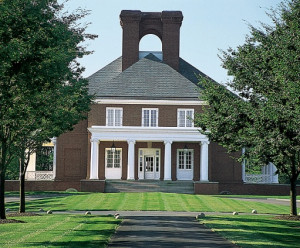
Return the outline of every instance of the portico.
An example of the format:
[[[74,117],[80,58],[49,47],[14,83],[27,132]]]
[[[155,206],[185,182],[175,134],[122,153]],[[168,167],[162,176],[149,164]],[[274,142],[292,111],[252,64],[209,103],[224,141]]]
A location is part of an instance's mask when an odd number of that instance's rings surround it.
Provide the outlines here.
[[[101,159],[99,156],[99,144],[102,142],[112,141],[117,142],[127,142],[127,149],[119,149],[118,157],[122,157],[122,153],[127,153],[127,161],[123,161],[115,159],[118,162],[112,165],[113,156],[110,151],[110,147],[105,148],[106,152],[101,156],[112,156],[112,158],[105,158],[106,163],[105,178],[116,179],[121,179],[122,167],[126,162],[127,170],[126,180],[143,179],[150,179],[172,180],[172,161],[178,160],[177,156],[172,155],[172,146],[176,143],[178,145],[189,143],[199,143],[200,163],[194,165],[194,158],[187,158],[182,151],[182,155],[181,163],[191,163],[186,168],[182,165],[178,165],[177,170],[192,170],[193,166],[199,167],[200,174],[195,177],[201,179],[199,181],[208,182],[208,148],[209,142],[207,137],[203,135],[195,128],[159,127],[152,128],[140,127],[119,127],[93,126],[88,129],[91,134],[91,147],[90,170],[90,179],[99,179],[99,162]],[[163,144],[162,149],[157,149],[153,148],[153,154],[143,155],[143,149],[136,149],[136,144],[141,142],[152,143],[159,143]],[[121,172],[114,178],[109,173],[114,170],[118,170]],[[181,173],[177,173],[177,180],[186,180],[180,177]],[[142,154],[136,154],[140,152]]]

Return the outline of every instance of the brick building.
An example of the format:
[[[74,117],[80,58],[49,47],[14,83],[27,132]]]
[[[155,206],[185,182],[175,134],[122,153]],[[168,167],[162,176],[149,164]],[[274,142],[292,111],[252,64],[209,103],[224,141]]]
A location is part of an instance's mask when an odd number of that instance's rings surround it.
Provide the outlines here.
[[[73,131],[64,134],[57,138],[52,140],[53,154],[53,168],[50,175],[43,178],[49,180],[47,184],[42,184],[40,180],[33,180],[38,173],[35,168],[29,169],[27,177],[30,181],[30,173],[34,173],[32,186],[37,189],[64,190],[71,187],[84,191],[104,191],[105,180],[150,180],[173,181],[194,181],[195,193],[217,193],[222,190],[242,189],[245,178],[244,168],[229,156],[224,149],[214,142],[210,142],[206,136],[201,134],[194,125],[193,120],[195,113],[200,113],[205,103],[201,98],[201,90],[197,85],[198,77],[206,76],[179,56],[180,32],[183,17],[181,11],[146,12],[125,10],[120,13],[120,20],[123,31],[122,56],[112,62],[89,77],[89,91],[95,98],[87,118],[75,126]],[[162,43],[162,52],[145,52],[139,51],[139,42],[146,34],[153,34],[159,37]],[[274,168],[269,165],[268,170],[269,175],[274,174]]]

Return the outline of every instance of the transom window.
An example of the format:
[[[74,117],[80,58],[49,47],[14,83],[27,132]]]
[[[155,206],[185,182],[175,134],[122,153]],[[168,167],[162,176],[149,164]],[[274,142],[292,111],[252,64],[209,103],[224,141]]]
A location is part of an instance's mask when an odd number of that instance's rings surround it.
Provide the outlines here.
[[[177,126],[180,127],[193,127],[194,125],[193,121],[194,117],[194,109],[178,109],[177,114]]]
[[[178,169],[181,170],[191,170],[193,166],[193,150],[191,149],[187,150],[186,152],[183,150],[178,149],[177,152]]]
[[[122,126],[123,110],[122,108],[106,108],[106,126]]]
[[[110,148],[107,148],[106,151],[106,167],[109,168],[120,168],[121,166],[121,159],[122,149],[116,149],[115,152],[112,152]]]
[[[158,109],[156,108],[151,109],[149,108],[143,108],[142,111],[142,126],[145,127],[157,127],[158,125]]]

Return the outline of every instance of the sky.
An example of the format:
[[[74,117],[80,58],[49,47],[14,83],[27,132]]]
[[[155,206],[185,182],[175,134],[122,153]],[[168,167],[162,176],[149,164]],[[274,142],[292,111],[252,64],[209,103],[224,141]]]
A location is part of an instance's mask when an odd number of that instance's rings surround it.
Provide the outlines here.
[[[249,34],[249,30],[248,23],[258,28],[261,22],[271,24],[271,21],[265,12],[269,12],[270,8],[276,8],[282,0],[69,0],[65,7],[66,10],[71,11],[80,7],[91,11],[90,15],[84,18],[81,22],[90,23],[86,32],[98,35],[97,39],[89,41],[86,44],[89,50],[94,50],[93,54],[86,56],[79,61],[87,69],[82,76],[87,77],[122,55],[122,29],[120,25],[119,17],[121,10],[140,10],[146,12],[160,12],[164,10],[181,10],[184,16],[180,33],[180,57],[185,60],[216,81],[223,84],[228,80],[227,71],[221,67],[221,59],[217,56],[221,54],[220,50],[226,50],[230,47],[235,48],[240,45],[244,44],[246,35]],[[151,35],[146,35],[140,42],[140,51],[161,51],[161,43],[158,37]]]

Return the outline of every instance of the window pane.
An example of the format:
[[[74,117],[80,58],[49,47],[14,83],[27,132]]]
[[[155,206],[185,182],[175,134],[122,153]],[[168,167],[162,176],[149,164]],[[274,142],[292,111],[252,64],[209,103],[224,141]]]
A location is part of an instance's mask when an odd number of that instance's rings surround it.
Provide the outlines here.
[[[186,127],[192,127],[193,125],[193,120],[192,122],[193,115],[193,111],[189,110],[190,111],[186,111]]]
[[[178,123],[179,127],[185,127],[185,111],[184,110],[180,110],[179,112],[178,110],[178,113],[179,117],[178,115],[179,120]]]
[[[190,151],[188,151],[186,155],[186,169],[191,169],[192,161],[192,152]]]
[[[139,169],[141,173],[143,170],[143,164],[142,160],[143,162],[143,157],[140,157],[140,164],[139,162],[140,166],[139,168],[141,169]]]
[[[122,121],[121,117],[122,119],[122,110],[120,109],[116,109],[115,112],[115,126],[121,126]]]
[[[144,110],[143,112],[144,114],[144,118],[143,116],[144,120],[143,118],[144,124],[143,126],[145,127],[149,127],[149,110]]]
[[[116,150],[114,154],[114,168],[120,168],[120,155],[121,151],[120,150]]]
[[[157,111],[155,110],[151,110],[151,127],[156,127],[157,113]]]
[[[112,109],[107,109],[107,126],[113,126],[114,124],[114,110]]]
[[[184,152],[182,151],[178,151],[178,165],[179,169],[184,169]]]
[[[112,168],[113,166],[113,154],[111,150],[107,150],[106,157],[107,155],[107,168]]]

